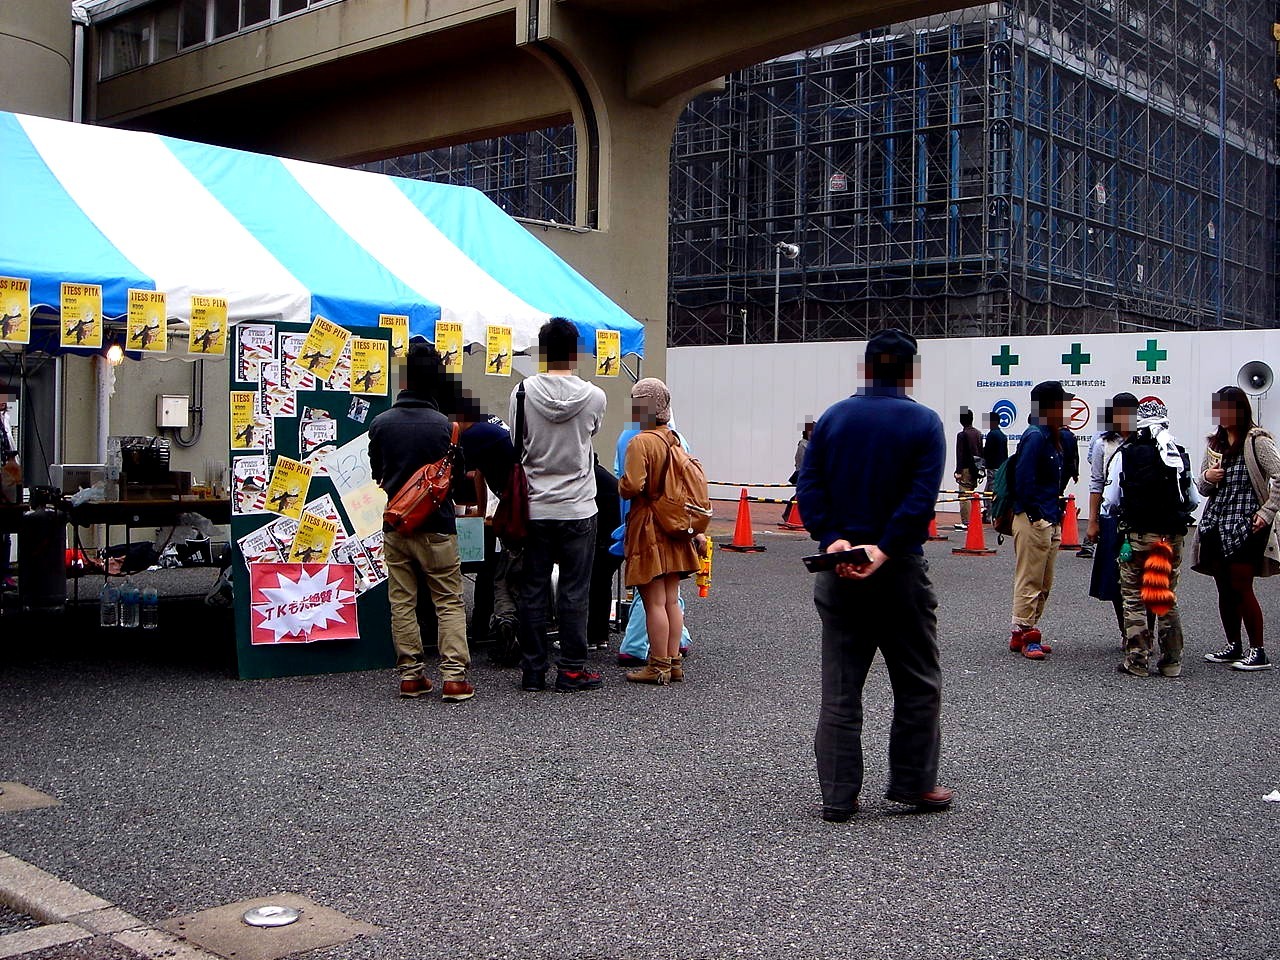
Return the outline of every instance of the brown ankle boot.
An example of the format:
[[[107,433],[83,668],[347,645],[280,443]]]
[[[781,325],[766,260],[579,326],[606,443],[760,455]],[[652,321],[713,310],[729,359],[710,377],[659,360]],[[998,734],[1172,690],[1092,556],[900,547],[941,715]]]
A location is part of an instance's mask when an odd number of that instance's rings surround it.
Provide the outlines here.
[[[680,654],[670,659],[670,682],[684,682],[683,658]]]
[[[629,682],[662,685],[670,684],[671,677],[671,660],[664,658],[650,657],[645,666],[626,672],[625,679]]]

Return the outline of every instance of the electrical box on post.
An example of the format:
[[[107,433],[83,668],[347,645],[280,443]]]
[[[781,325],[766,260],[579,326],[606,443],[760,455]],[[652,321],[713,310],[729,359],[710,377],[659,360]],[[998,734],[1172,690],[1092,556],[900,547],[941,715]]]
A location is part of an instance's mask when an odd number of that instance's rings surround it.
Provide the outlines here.
[[[183,395],[157,395],[157,427],[181,429],[189,426],[189,413],[190,397]]]

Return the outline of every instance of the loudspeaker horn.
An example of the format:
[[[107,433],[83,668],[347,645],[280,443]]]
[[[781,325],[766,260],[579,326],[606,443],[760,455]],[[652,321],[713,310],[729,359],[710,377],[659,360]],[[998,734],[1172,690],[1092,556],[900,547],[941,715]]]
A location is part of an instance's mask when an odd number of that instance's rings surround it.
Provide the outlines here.
[[[1241,389],[1251,396],[1260,396],[1266,394],[1274,384],[1275,377],[1272,368],[1263,361],[1256,360],[1248,362],[1241,367],[1238,373],[1237,382]]]

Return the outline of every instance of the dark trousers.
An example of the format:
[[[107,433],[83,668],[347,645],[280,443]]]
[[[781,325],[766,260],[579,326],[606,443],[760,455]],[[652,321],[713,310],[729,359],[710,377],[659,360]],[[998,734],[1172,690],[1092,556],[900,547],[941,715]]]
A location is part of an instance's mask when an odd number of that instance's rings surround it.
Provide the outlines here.
[[[552,566],[559,565],[557,609],[560,648],[559,669],[578,670],[585,664],[587,654],[586,635],[592,565],[596,536],[596,516],[574,520],[531,520],[523,548],[522,573],[519,579],[520,615],[520,638],[523,656],[521,665],[525,671],[544,672],[549,665],[547,627]]]
[[[607,646],[609,637],[609,618],[613,594],[613,583],[615,574],[622,564],[623,558],[610,553],[605,548],[595,550],[591,579],[587,631],[588,643],[594,646]]]
[[[893,558],[866,581],[845,580],[830,572],[817,574],[814,599],[822,622],[822,701],[814,748],[825,807],[851,809],[861,790],[863,777],[862,725],[863,721],[862,691],[877,648],[883,654],[893,692],[894,710],[890,733],[888,790],[914,795],[935,787],[940,743],[941,676],[936,631],[936,597],[927,574],[927,562],[921,557]]]
[[[472,641],[483,642],[489,638],[490,623],[494,610],[496,570],[498,565],[499,557],[496,548],[497,539],[491,527],[486,524],[484,530],[484,559],[475,574],[472,612],[467,634]]]

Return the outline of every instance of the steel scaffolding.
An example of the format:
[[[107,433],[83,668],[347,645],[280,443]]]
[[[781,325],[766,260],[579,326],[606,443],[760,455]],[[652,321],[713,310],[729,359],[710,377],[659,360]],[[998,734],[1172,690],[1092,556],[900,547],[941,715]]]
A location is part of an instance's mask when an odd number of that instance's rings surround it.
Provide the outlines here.
[[[762,64],[731,77],[724,93],[692,103],[678,129],[672,157],[670,345],[773,340],[849,339],[895,323],[923,337],[1275,326],[1277,177],[1274,10],[1246,0],[1018,0],[873,31],[844,42]],[[781,264],[780,316],[774,319],[775,243],[799,244],[801,257]]]

